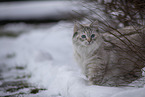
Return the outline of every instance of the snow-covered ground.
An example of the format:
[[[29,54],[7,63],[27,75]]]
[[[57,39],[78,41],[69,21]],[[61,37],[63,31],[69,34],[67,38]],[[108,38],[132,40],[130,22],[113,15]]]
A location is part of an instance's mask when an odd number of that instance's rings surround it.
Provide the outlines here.
[[[144,83],[141,84],[142,88],[134,87],[108,87],[92,85],[91,86],[87,85],[87,82],[83,75],[80,73],[80,69],[77,66],[73,58],[73,50],[71,38],[73,33],[73,23],[62,21],[56,24],[55,24],[35,25],[29,25],[21,23],[21,24],[6,25],[3,30],[10,30],[12,31],[17,29],[20,31],[28,28],[28,30],[24,30],[25,33],[21,34],[20,36],[15,38],[5,37],[0,37],[0,64],[4,64],[9,67],[18,66],[22,66],[26,67],[25,72],[31,74],[31,78],[27,79],[29,82],[39,87],[42,87],[48,89],[45,91],[43,91],[37,94],[29,95],[24,96],[27,97],[145,97],[145,87]],[[7,59],[6,56],[12,54],[16,55],[12,58]]]

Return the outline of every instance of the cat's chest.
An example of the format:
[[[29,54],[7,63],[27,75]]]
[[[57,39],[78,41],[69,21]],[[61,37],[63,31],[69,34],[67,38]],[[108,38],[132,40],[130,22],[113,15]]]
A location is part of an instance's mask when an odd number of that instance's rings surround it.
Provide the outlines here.
[[[81,59],[84,60],[85,60],[93,56],[94,52],[98,49],[97,45],[93,45],[93,46],[84,47],[80,47],[78,50],[78,52],[80,56]]]

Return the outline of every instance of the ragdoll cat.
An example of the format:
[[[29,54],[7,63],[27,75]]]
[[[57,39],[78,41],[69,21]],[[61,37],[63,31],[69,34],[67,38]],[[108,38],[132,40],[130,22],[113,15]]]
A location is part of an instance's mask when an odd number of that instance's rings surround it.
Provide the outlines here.
[[[106,32],[100,31],[98,27],[93,25],[93,24],[88,25],[84,25],[77,23],[76,23],[74,27],[74,31],[72,41],[73,39],[74,52],[75,58],[82,71],[86,76],[91,84],[102,85],[112,86],[125,85],[142,76],[142,71],[140,70],[144,67],[145,67],[144,63],[145,53],[144,46],[145,48],[145,43],[142,37],[143,36],[145,36],[144,34],[138,34],[139,32],[132,27],[128,27],[123,29],[115,30],[117,31]],[[122,34],[119,33],[121,32]]]

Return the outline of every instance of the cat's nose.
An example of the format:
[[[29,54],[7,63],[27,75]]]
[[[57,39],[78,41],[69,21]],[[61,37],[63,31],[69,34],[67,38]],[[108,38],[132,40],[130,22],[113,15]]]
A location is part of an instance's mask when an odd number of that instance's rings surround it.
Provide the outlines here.
[[[87,40],[90,44],[91,41],[91,38],[87,38]]]

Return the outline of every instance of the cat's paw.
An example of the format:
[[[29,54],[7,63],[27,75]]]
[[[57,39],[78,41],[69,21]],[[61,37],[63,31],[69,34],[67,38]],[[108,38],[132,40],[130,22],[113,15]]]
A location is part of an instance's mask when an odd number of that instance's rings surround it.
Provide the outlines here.
[[[101,85],[102,81],[103,81],[103,77],[95,74],[94,75],[88,76],[88,78],[90,82],[90,84],[97,85]]]

